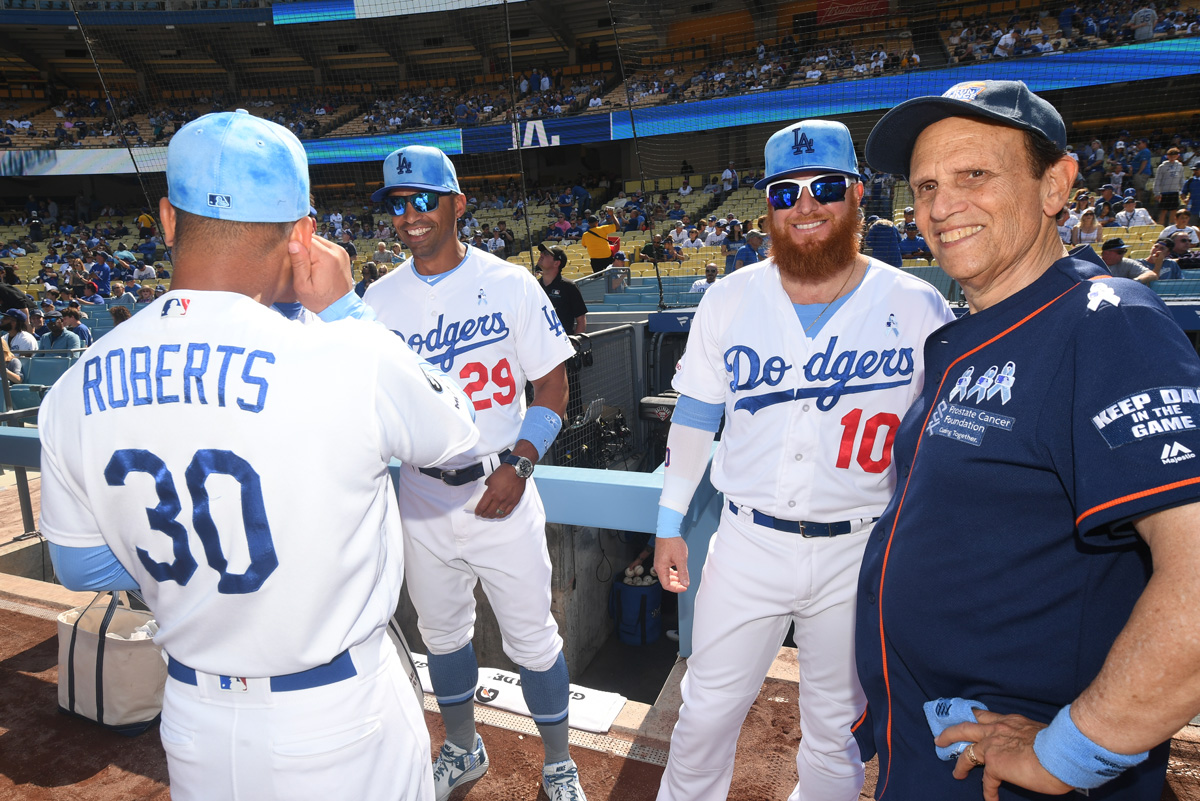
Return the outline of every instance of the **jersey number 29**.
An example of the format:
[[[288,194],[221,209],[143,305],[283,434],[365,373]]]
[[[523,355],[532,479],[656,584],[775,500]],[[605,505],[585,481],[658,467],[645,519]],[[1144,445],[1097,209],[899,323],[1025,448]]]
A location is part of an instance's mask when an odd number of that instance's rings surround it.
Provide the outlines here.
[[[259,475],[246,461],[231,451],[210,449],[196,451],[185,473],[186,486],[191,498],[193,527],[202,544],[208,565],[219,573],[218,592],[226,594],[241,594],[257,591],[278,565],[264,505]],[[114,452],[104,472],[108,486],[124,486],[128,474],[138,472],[149,474],[154,480],[159,505],[146,509],[150,528],[167,535],[172,540],[174,560],[168,563],[154,561],[146,550],[139,547],[136,552],[147,572],[158,581],[175,581],[182,586],[187,584],[197,569],[197,563],[190,549],[188,531],[177,519],[182,509],[174,478],[164,462],[148,450],[122,449]],[[206,482],[213,473],[231,476],[241,486],[241,509],[250,560],[246,570],[240,574],[228,573],[228,565],[212,515]]]

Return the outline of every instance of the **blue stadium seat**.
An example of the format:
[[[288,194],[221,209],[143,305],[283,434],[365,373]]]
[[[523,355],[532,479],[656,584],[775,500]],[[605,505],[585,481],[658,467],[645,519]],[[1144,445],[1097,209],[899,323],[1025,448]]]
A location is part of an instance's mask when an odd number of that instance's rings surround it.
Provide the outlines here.
[[[25,378],[27,384],[49,386],[65,373],[72,363],[72,359],[68,357],[48,356],[39,356],[32,359],[28,368]]]
[[[10,387],[14,410],[39,407],[43,396],[43,387],[23,384],[18,384]]]

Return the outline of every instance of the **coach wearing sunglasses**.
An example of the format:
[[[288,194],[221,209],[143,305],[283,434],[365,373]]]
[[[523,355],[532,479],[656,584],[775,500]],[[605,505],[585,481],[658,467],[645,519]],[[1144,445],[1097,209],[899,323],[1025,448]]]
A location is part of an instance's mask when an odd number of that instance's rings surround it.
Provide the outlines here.
[[[705,557],[701,547],[690,565],[680,526],[705,467],[723,415],[726,428],[712,463],[712,480],[727,502],[696,593],[693,631],[681,631],[681,653],[689,654],[682,704],[658,801],[716,801],[729,793],[738,731],[792,622],[798,647],[801,740],[797,760],[799,781],[792,801],[856,801],[864,779],[862,756],[850,730],[866,708],[853,663],[857,573],[873,519],[882,513],[896,484],[891,458],[891,437],[922,384],[925,335],[953,318],[944,298],[929,285],[859,252],[859,204],[864,193],[851,136],[844,124],[807,119],[775,133],[766,144],[766,177],[754,186],[766,194],[771,247],[766,259],[740,269],[705,291],[672,386],[681,393],[668,437],[670,453],[660,502],[655,566],[665,589],[682,593]]]

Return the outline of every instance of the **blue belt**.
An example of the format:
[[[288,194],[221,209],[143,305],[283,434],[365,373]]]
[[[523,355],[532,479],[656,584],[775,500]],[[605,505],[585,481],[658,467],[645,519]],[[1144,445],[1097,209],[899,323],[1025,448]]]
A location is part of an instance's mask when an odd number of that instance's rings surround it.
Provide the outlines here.
[[[348,650],[343,652],[327,663],[304,671],[280,676],[270,677],[270,687],[273,692],[282,692],[303,690],[332,684],[356,676],[357,672]],[[179,662],[173,657],[168,656],[168,675],[180,682],[194,686],[198,684],[196,670]],[[221,676],[222,680],[232,677]]]
[[[755,510],[750,510],[755,524],[787,533],[798,534],[805,538],[832,537],[851,533],[855,524],[851,521],[842,521],[830,523],[821,523],[805,521],[796,521],[779,519]],[[739,508],[734,502],[728,501],[728,508],[735,515],[739,513]]]

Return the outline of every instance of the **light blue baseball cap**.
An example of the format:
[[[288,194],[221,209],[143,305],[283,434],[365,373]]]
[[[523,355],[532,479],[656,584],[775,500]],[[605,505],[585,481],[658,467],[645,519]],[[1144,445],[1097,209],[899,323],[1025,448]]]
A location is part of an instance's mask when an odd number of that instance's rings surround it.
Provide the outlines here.
[[[770,137],[765,147],[766,177],[754,184],[754,189],[764,189],[769,184],[788,174],[806,170],[825,170],[842,173],[856,178],[860,176],[852,139],[848,127],[836,121],[814,119],[800,121],[777,132]]]
[[[308,216],[310,185],[306,153],[297,137],[286,128],[240,110],[207,114],[183,126],[169,142],[167,159],[168,198],[173,207],[199,216],[228,221],[275,223],[294,222]]]
[[[392,152],[385,160],[383,166],[383,187],[371,195],[371,200],[378,203],[391,191],[400,188],[424,190],[447,193],[461,194],[454,165],[446,154],[434,147],[417,145],[411,145]]]

